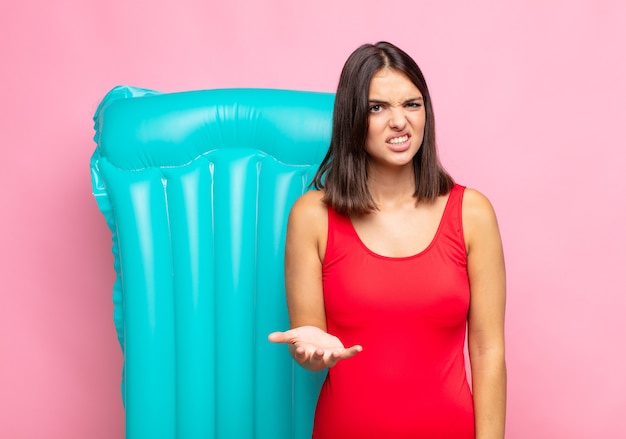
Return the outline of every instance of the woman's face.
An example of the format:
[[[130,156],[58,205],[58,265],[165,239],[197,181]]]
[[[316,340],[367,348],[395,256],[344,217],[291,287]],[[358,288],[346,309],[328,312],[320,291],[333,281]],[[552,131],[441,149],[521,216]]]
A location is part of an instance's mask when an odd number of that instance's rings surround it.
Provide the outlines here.
[[[384,68],[374,75],[370,83],[369,94],[369,124],[366,141],[365,149],[370,158],[370,166],[392,167],[401,167],[411,164],[422,143],[426,118],[425,108],[422,94],[416,86],[402,73],[394,69]]]

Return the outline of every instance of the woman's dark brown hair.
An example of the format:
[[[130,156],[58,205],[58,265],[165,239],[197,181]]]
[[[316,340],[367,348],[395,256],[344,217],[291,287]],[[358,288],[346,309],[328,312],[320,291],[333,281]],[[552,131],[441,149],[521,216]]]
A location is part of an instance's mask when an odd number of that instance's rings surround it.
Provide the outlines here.
[[[368,156],[364,147],[368,130],[369,106],[369,88],[372,77],[383,68],[388,68],[404,73],[423,95],[426,119],[422,144],[413,160],[416,189],[414,195],[417,201],[432,202],[439,196],[446,194],[452,189],[454,182],[452,178],[443,168],[438,158],[435,137],[435,125],[431,99],[425,79],[419,67],[411,57],[399,48],[387,42],[378,43],[362,45],[351,54],[344,65],[340,78],[334,104],[332,136],[329,149],[312,181],[312,186],[317,189],[325,189],[324,202],[340,213],[346,215],[361,215],[378,209],[367,186],[367,174]]]

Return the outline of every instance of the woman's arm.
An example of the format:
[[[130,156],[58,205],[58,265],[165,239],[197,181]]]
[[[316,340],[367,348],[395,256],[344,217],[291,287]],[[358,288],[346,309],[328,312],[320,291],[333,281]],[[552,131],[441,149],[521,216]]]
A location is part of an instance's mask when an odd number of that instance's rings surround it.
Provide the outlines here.
[[[325,251],[327,228],[327,210],[321,199],[323,194],[318,191],[310,191],[299,198],[293,206],[290,213],[287,227],[285,249],[285,282],[290,323],[291,328],[303,326],[315,326],[326,332],[326,322],[323,295],[322,278],[322,263]]]
[[[475,417],[476,439],[503,439],[505,432],[506,393],[506,373],[504,339],[505,294],[506,286],[504,260],[501,239],[495,213],[488,199],[475,190],[466,188],[463,203],[463,226],[466,244],[468,263],[468,272],[471,294],[468,322],[468,339],[472,376],[472,385]]]
[[[340,360],[349,358],[361,351],[361,346],[356,346],[346,349],[339,339],[327,333],[322,281],[322,263],[325,252],[328,220],[326,207],[322,200],[322,192],[312,191],[306,193],[296,201],[290,213],[287,229],[285,253],[285,282],[291,330],[284,332],[276,332],[269,335],[269,340],[278,343],[287,343],[292,356],[303,368],[314,371],[333,366]]]

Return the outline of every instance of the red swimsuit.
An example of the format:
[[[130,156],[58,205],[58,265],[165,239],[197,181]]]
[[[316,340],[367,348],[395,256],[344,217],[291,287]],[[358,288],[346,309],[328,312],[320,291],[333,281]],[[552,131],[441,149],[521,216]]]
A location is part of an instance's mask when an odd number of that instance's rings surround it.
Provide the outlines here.
[[[473,403],[465,371],[464,343],[470,295],[465,245],[462,228],[461,207],[464,188],[456,184],[449,197],[437,232],[429,247],[416,255],[398,258],[385,257],[372,252],[360,240],[349,218],[328,209],[328,241],[323,266],[323,283],[328,332],[340,338],[345,346],[362,345],[364,350],[353,358],[340,362],[330,370],[320,394],[315,416],[313,439],[474,439]]]

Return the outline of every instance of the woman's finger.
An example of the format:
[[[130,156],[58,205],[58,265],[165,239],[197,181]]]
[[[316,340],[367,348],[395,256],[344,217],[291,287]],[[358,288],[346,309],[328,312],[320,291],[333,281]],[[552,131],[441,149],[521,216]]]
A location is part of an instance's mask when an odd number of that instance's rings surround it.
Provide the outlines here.
[[[341,360],[350,358],[361,352],[363,349],[360,345],[356,345],[349,348],[343,350],[340,354],[338,360]]]
[[[362,352],[363,349],[361,345],[355,345],[345,350],[351,355],[349,356],[353,356],[357,354],[358,353]]]
[[[268,335],[268,339],[270,342],[277,343],[287,343],[288,341],[286,336],[284,332],[273,332]]]
[[[281,331],[273,332],[268,335],[268,341],[276,343],[293,343],[294,339],[296,335],[292,329],[282,332]]]

